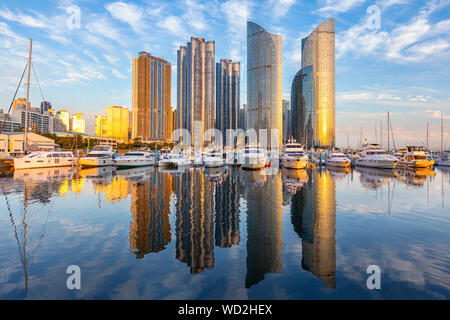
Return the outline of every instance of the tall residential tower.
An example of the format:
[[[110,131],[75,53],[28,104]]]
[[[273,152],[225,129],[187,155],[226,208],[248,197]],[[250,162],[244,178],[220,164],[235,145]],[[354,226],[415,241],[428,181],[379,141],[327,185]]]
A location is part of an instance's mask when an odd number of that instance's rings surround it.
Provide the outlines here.
[[[278,133],[276,141],[278,145],[282,145],[282,136],[283,132],[282,125],[282,36],[271,34],[258,25],[252,22],[247,22],[247,100],[248,104],[247,121],[247,129],[255,129],[258,134],[260,129],[267,129],[267,145],[270,149],[277,146],[272,144],[271,137],[271,129],[277,129]],[[262,137],[259,135],[260,143]]]
[[[177,128],[188,130],[191,134],[191,143],[194,143],[194,124],[197,120],[201,125],[201,138],[204,144],[208,144],[208,141],[203,141],[203,133],[209,129],[214,128],[215,97],[214,93],[215,89],[215,41],[207,41],[203,38],[196,38],[192,37],[190,42],[185,46],[181,46],[177,53]]]
[[[146,140],[163,141],[171,139],[171,112],[171,64],[161,58],[153,57],[150,53],[144,52],[140,52],[138,57],[133,59],[133,91],[132,114],[132,137]]]
[[[216,65],[216,128],[222,132],[223,138],[223,146],[228,143],[226,136],[227,130],[230,129],[236,130],[239,126],[240,91],[240,62],[233,62],[228,59],[222,59]],[[234,141],[230,141],[230,143],[234,143]]]
[[[307,37],[302,40],[302,67],[295,77],[293,81],[291,92],[291,102],[292,120],[291,124],[293,137],[308,147],[314,146],[333,147],[335,144],[335,23],[334,19],[329,19],[320,25]]]

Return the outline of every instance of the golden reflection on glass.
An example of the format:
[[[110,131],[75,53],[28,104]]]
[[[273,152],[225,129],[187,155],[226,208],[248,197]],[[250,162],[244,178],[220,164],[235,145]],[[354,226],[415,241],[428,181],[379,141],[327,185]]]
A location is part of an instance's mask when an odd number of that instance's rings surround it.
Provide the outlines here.
[[[410,169],[398,170],[399,181],[404,183],[409,186],[422,187],[424,186],[428,178],[429,179],[431,180],[435,175],[435,171],[433,169],[427,168],[419,168],[417,169]]]
[[[186,263],[190,268],[190,272],[194,274],[203,272],[205,268],[212,269],[214,265],[214,195],[215,183],[205,177],[202,171],[191,169],[187,170],[181,175],[174,177],[174,192],[176,195],[176,257],[179,261]]]
[[[242,171],[243,182],[246,187],[245,192],[245,198],[247,201],[247,271],[245,283],[247,289],[264,279],[266,273],[282,273],[282,203],[283,199],[282,192],[282,188],[281,173],[266,176],[260,171]]]
[[[336,265],[335,231],[336,215],[336,201],[335,196],[336,190],[335,181],[328,170],[320,170],[313,170],[308,182],[292,196],[291,205],[291,220],[295,231],[302,239],[302,268],[312,273],[315,277],[324,282],[327,287],[335,289],[336,287],[335,273]]]
[[[170,213],[170,199],[172,192],[172,180],[169,175],[157,172],[153,172],[148,179],[137,180],[129,180],[131,192],[131,210],[132,220],[130,224],[130,233],[129,233],[131,253],[135,254],[136,258],[140,259],[150,252],[158,252],[165,249],[165,247],[171,240],[169,215]]]

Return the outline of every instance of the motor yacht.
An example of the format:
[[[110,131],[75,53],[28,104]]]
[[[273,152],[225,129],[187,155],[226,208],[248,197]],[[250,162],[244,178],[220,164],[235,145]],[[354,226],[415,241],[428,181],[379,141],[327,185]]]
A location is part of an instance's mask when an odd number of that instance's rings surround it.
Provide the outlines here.
[[[215,151],[208,153],[204,159],[204,163],[205,167],[210,168],[221,167],[225,165],[223,154],[222,150],[215,150]]]
[[[282,166],[289,169],[302,169],[306,168],[309,160],[308,155],[304,152],[303,148],[300,144],[295,142],[295,140],[290,140],[286,145],[282,152],[281,161]]]
[[[14,158],[14,166],[15,170],[25,169],[40,168],[59,167],[72,166],[76,163],[76,159],[71,152],[67,151],[36,151],[29,154],[21,158]]]
[[[377,168],[386,169],[393,169],[397,166],[398,160],[396,157],[389,155],[387,151],[381,149],[378,144],[367,144],[359,154],[359,157],[355,161],[355,166],[360,166]]]
[[[172,152],[172,153],[168,155],[168,158],[160,160],[159,162],[159,166],[163,168],[174,167],[178,168],[179,167],[183,167],[191,165],[193,161],[190,156],[190,155],[185,153],[179,152]]]
[[[147,151],[132,151],[116,158],[115,161],[118,168],[128,168],[146,166],[150,166],[155,165],[155,155]]]
[[[238,162],[243,169],[261,169],[265,167],[267,163],[267,157],[263,149],[258,146],[246,146],[243,151],[239,155]]]
[[[346,157],[344,153],[336,152],[337,153],[332,153],[327,157],[326,164],[327,166],[343,168],[347,168],[351,165],[351,161]]]
[[[447,151],[443,153],[441,157],[437,159],[437,165],[440,166],[450,167],[450,151]]]
[[[430,168],[434,166],[435,162],[433,159],[429,158],[424,146],[413,146],[407,145],[407,150],[403,158],[399,159],[398,167],[405,168]]]
[[[115,165],[114,157],[114,153],[112,147],[107,145],[97,145],[85,156],[81,158],[79,162],[82,167],[91,167],[110,166]]]

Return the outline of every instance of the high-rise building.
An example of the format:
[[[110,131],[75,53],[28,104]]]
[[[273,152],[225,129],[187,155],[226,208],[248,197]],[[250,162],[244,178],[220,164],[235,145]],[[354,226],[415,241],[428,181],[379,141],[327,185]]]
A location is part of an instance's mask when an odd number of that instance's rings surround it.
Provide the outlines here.
[[[95,132],[96,136],[108,138],[115,139],[120,142],[124,143],[128,143],[129,139],[129,110],[120,106],[107,106],[106,111],[106,116],[97,115],[95,119]]]
[[[70,131],[70,114],[66,111],[68,110],[61,110],[57,112],[58,119],[59,118],[65,126],[66,128],[65,132],[66,131]]]
[[[15,99],[13,103],[12,110],[17,110],[21,108],[25,109],[26,101],[26,99],[24,98],[17,98],[19,99]],[[30,109],[30,102],[28,102],[28,109]]]
[[[172,132],[169,132],[171,119],[168,120],[171,106],[171,64],[162,58],[155,57],[146,52],[140,52],[138,57],[133,58],[133,94],[132,111],[133,115],[132,138],[140,138],[147,140],[164,141],[170,139]]]
[[[235,130],[239,128],[240,89],[240,62],[233,62],[229,59],[221,59],[219,63],[216,64],[216,128],[222,132],[223,138],[223,145],[228,144],[226,132],[229,129]],[[230,141],[230,143],[234,143],[234,141]]]
[[[40,108],[40,113],[43,114],[47,111],[48,111],[53,108],[52,107],[51,103],[47,101],[43,101],[42,103],[41,101]]]
[[[85,121],[83,118],[83,114],[81,113],[77,113],[72,115],[71,124],[71,131],[84,134],[85,132]]]
[[[315,146],[333,147],[335,144],[335,23],[334,19],[329,19],[324,22],[315,29],[310,35],[302,40],[302,62],[301,69],[294,78],[291,91],[292,131],[294,138],[308,147]]]
[[[291,132],[291,115],[290,102],[286,100],[283,100],[282,105],[283,115],[282,113],[283,121],[283,143],[287,142],[290,136]]]
[[[177,53],[177,111],[178,123],[177,128],[188,130],[191,134],[191,143],[194,144],[194,138],[200,138],[204,145],[211,141],[203,141],[203,133],[209,129],[214,128],[215,114],[214,100],[215,80],[214,74],[215,72],[215,41],[207,41],[203,38],[197,38],[191,37],[191,41],[185,46],[181,46]],[[194,137],[194,124],[197,120],[201,125],[201,137]]]
[[[258,25],[252,22],[247,22],[247,101],[248,105],[247,120],[247,129],[255,129],[258,134],[261,144],[261,138],[266,138],[267,147],[272,148],[276,147],[271,140],[272,130],[278,130],[278,139],[277,144],[281,146],[282,140],[282,36],[271,34]],[[267,129],[267,137],[262,137],[258,132],[262,129]]]

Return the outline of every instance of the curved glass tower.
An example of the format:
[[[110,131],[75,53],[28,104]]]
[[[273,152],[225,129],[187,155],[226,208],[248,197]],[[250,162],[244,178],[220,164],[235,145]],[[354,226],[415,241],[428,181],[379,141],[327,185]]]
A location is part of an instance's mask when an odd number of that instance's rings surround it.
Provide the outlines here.
[[[252,22],[247,22],[247,106],[248,110],[247,115],[247,129],[255,129],[259,135],[260,129],[267,129],[267,147],[273,148],[271,140],[271,129],[278,129],[278,145],[282,144],[282,36],[271,34],[258,25]],[[260,142],[264,137],[259,136]]]
[[[302,67],[295,77],[291,89],[292,130],[294,138],[309,147],[316,146],[333,147],[335,144],[335,23],[334,19],[329,19],[320,25],[307,37],[302,40]]]

